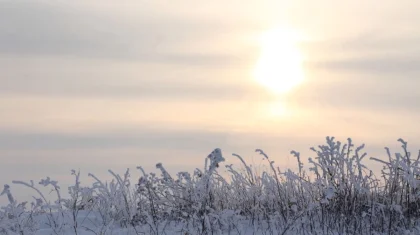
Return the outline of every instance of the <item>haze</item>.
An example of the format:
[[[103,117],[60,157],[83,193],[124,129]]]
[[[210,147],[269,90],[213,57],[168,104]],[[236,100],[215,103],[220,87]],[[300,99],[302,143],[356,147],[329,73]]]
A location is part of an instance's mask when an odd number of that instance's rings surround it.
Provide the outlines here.
[[[385,145],[398,150],[397,138],[404,138],[415,153],[419,145],[420,129],[418,122],[420,115],[420,31],[419,0],[390,1],[253,1],[98,1],[84,0],[62,1],[24,1],[0,0],[0,185],[9,183],[13,180],[37,180],[48,175],[62,183],[70,182],[70,169],[80,169],[86,179],[88,172],[105,175],[108,168],[119,171],[141,165],[150,171],[158,161],[173,172],[202,167],[206,156],[216,147],[221,148],[228,161],[232,152],[250,159],[256,155],[253,149],[262,148],[281,166],[289,166],[290,150],[302,151],[304,158],[311,156],[308,148],[323,143],[325,136],[336,136],[344,141],[350,136],[357,143],[366,143],[369,156],[383,157]],[[303,59],[300,64],[304,79],[278,94],[269,88],[276,83],[263,84],[253,76],[264,46],[258,38],[273,29],[289,29],[301,35],[293,41]],[[293,72],[285,73],[278,69],[279,74],[293,79]],[[261,158],[255,158],[256,165]]]

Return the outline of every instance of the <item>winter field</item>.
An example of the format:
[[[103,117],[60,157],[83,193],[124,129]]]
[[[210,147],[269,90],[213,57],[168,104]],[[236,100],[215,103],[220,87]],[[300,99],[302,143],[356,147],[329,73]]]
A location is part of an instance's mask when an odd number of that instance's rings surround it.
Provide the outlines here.
[[[299,235],[332,234],[420,234],[420,194],[419,187],[420,179],[419,156],[409,152],[406,141],[398,140],[402,145],[401,153],[392,153],[386,148],[387,160],[368,157],[363,151],[363,145],[355,146],[349,138],[346,142],[340,142],[332,138],[327,138],[326,144],[313,148],[313,158],[308,158],[308,165],[304,165],[298,152],[292,151],[298,165],[296,172],[289,169],[282,170],[261,150],[256,150],[267,163],[267,170],[261,171],[245,162],[240,155],[224,156],[220,149],[215,149],[205,160],[203,168],[171,175],[165,169],[161,162],[156,165],[159,173],[145,172],[142,167],[137,167],[143,176],[138,179],[131,179],[129,170],[121,175],[109,170],[113,178],[112,182],[105,182],[90,173],[89,175],[95,182],[91,185],[81,185],[80,172],[72,171],[75,183],[67,189],[60,188],[58,182],[47,177],[38,182],[15,181],[4,187],[0,196],[8,198],[8,205],[3,205],[0,210],[0,234],[36,234],[40,235],[55,234],[103,235],[108,234],[184,234],[295,234]],[[27,187],[33,191],[33,201],[19,202],[14,199],[13,190],[17,187]],[[380,164],[384,167],[377,176],[366,166],[370,164]],[[241,164],[236,166],[223,164],[226,157],[238,158]],[[54,192],[54,201],[44,195],[45,187]],[[227,170],[228,174],[221,174],[222,169]]]

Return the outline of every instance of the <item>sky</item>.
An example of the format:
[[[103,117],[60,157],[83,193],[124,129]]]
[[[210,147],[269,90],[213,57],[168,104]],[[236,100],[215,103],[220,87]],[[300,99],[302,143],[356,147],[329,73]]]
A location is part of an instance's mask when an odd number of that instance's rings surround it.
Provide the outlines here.
[[[15,180],[38,180],[48,175],[65,185],[71,181],[70,169],[80,169],[85,180],[89,172],[106,178],[108,168],[120,172],[141,165],[152,172],[156,163],[161,162],[170,172],[191,171],[196,167],[203,167],[205,157],[215,148],[220,148],[228,162],[233,160],[231,154],[235,152],[256,165],[262,161],[253,151],[260,147],[282,168],[295,164],[290,150],[302,151],[304,158],[315,156],[307,149],[325,143],[325,136],[334,136],[343,141],[351,137],[356,144],[365,143],[369,156],[383,158],[385,145],[398,152],[400,144],[396,140],[404,137],[415,154],[419,146],[420,54],[420,2],[416,0],[319,1],[256,1],[136,0],[114,1],[74,0],[70,1],[18,0],[0,0],[0,186]],[[271,64],[265,72],[274,76],[265,86],[255,77],[255,69],[261,61]],[[285,73],[298,66],[302,81],[282,93],[273,91],[274,86],[297,82],[296,73]],[[284,32],[270,39],[271,43],[264,42],[262,35],[275,31]],[[264,52],[275,54],[263,60]],[[293,52],[283,53],[293,47]],[[300,59],[294,60],[296,52]]]

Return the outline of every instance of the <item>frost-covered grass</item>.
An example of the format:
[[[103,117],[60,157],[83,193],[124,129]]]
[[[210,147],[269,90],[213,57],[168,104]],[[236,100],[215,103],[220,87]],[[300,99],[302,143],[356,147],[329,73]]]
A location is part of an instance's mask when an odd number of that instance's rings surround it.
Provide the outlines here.
[[[316,157],[308,159],[308,166],[304,166],[299,153],[292,150],[298,165],[297,172],[287,169],[283,171],[261,150],[255,150],[267,161],[268,171],[257,171],[236,153],[232,156],[242,162],[240,166],[227,165],[223,167],[224,158],[220,149],[216,149],[206,158],[203,169],[196,169],[192,172],[181,172],[171,176],[160,163],[156,165],[161,174],[149,173],[138,167],[142,175],[137,181],[131,181],[129,169],[122,175],[109,171],[114,179],[108,183],[102,181],[94,175],[88,174],[95,182],[89,186],[81,186],[80,181],[80,173],[73,170],[74,184],[68,188],[68,193],[63,193],[57,182],[48,178],[41,180],[36,186],[34,182],[13,181],[15,186],[23,186],[31,188],[34,193],[34,202],[17,202],[14,198],[9,185],[5,185],[1,195],[8,197],[9,204],[0,208],[0,234],[187,234],[369,234],[420,234],[420,194],[419,187],[420,179],[419,156],[413,157],[407,148],[407,143],[400,139],[402,146],[402,153],[391,154],[390,150],[386,148],[387,160],[372,158],[368,159],[362,151],[364,146],[355,147],[350,138],[345,144],[327,137],[327,143],[312,149]],[[55,201],[48,200],[37,187],[47,187],[56,193]],[[364,164],[383,164],[381,174],[376,176]],[[228,173],[222,175],[218,172],[225,167]]]

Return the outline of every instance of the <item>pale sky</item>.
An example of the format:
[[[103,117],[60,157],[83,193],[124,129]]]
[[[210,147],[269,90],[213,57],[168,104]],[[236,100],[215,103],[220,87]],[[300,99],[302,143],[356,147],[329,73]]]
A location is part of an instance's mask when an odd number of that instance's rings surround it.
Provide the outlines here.
[[[106,0],[38,1],[0,0],[0,185],[15,180],[37,180],[48,175],[66,185],[71,169],[81,169],[85,180],[89,171],[103,177],[109,169],[122,170],[140,165],[151,171],[156,163],[161,162],[172,172],[202,167],[205,157],[216,147],[220,147],[229,162],[232,152],[258,162],[254,150],[261,147],[281,166],[295,164],[289,152],[295,150],[302,152],[304,158],[315,157],[307,149],[324,143],[325,136],[335,136],[344,141],[350,136],[357,143],[366,143],[369,156],[383,158],[385,145],[399,151],[397,138],[403,137],[416,153],[420,137],[420,76],[420,0],[335,1],[331,0],[303,1],[184,1],[136,0],[114,1]],[[276,68],[265,72],[272,75],[281,74],[277,78],[281,85],[295,81],[294,73],[285,73],[293,65],[294,51],[301,56],[302,82],[279,94],[271,89],[276,80],[265,86],[255,78],[254,71],[265,50],[272,51],[260,38],[273,30],[285,32],[295,47],[291,53],[267,59]],[[278,41],[279,48],[289,48],[282,39]]]

